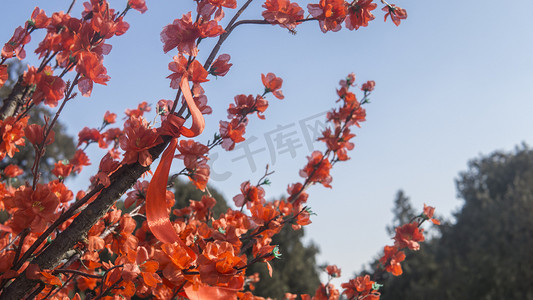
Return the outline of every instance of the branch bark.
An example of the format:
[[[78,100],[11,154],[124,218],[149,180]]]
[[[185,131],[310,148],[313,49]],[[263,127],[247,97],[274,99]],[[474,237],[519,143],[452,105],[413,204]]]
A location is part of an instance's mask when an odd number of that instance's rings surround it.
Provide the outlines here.
[[[7,117],[14,116],[19,108],[24,104],[24,91],[26,87],[22,85],[23,76],[21,75],[18,80],[13,89],[9,95],[6,99],[4,99],[2,107],[0,109],[0,120],[5,120]]]
[[[134,185],[138,178],[145,172],[149,170],[149,167],[143,167],[138,163],[123,166],[111,176],[111,185],[103,190],[92,203],[88,205],[72,223],[72,224],[54,239],[46,249],[31,262],[38,265],[42,269],[52,269],[58,266],[63,259],[67,258],[68,251],[74,247],[77,243],[86,239],[87,233],[94,224],[107,213],[109,209],[121,196],[125,192]],[[27,278],[24,271],[8,286],[0,296],[0,300],[7,299],[22,299],[27,292],[32,290],[41,281],[35,280],[31,280]],[[158,157],[167,145],[167,139],[165,142],[156,146],[149,151],[154,159]]]

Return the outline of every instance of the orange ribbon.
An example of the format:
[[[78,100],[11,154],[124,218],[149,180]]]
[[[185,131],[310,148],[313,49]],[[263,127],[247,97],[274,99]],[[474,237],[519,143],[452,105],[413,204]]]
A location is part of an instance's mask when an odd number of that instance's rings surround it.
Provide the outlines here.
[[[161,160],[147,189],[146,200],[146,214],[148,226],[156,238],[165,243],[177,243],[186,250],[191,258],[196,258],[194,251],[185,245],[178,234],[170,221],[167,209],[166,194],[169,172],[177,145],[177,138],[180,134],[187,137],[194,137],[201,134],[205,126],[205,121],[192,96],[188,81],[188,77],[185,73],[180,82],[180,86],[191,114],[192,124],[190,128],[183,127],[184,119],[174,115],[169,115],[163,126],[162,133],[173,137],[168,147],[162,155]]]
[[[237,292],[240,290],[228,288],[216,286],[202,285],[198,286],[196,290],[192,284],[191,285],[185,286],[184,289],[188,298],[191,300],[230,300],[237,299]]]
[[[180,85],[182,91],[190,112],[192,120],[192,124],[190,128],[181,127],[180,132],[183,136],[188,137],[193,137],[197,136],[202,133],[205,127],[205,121],[202,114],[196,105],[190,90],[188,79],[186,75],[184,75],[181,80]]]

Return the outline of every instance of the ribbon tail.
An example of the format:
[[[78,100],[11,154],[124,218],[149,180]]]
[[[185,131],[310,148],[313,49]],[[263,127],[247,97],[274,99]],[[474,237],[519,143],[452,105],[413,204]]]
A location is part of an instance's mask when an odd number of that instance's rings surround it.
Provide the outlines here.
[[[205,121],[203,116],[196,104],[191,93],[187,75],[185,74],[181,79],[180,86],[184,97],[190,111],[192,120],[192,124],[190,128],[182,127],[180,130],[181,134],[187,137],[193,137],[197,136],[202,133],[205,127]]]
[[[173,138],[161,158],[160,162],[148,187],[146,197],[146,214],[148,226],[156,238],[164,243],[177,243],[186,250],[190,257],[194,259],[197,258],[195,252],[183,242],[170,221],[167,209],[166,197],[166,193],[169,174],[170,169],[177,144],[177,138]]]
[[[173,158],[177,143],[177,139],[173,138],[161,158],[160,162],[148,187],[146,197],[146,211],[147,223],[150,229],[156,238],[165,243],[173,243],[181,240],[176,232],[169,219],[169,215],[167,210],[166,195],[166,191],[169,173]]]
[[[214,286],[202,285],[198,286],[196,290],[193,285],[189,285],[184,287],[187,297],[192,300],[230,300],[237,299],[237,292],[240,290],[234,289]]]

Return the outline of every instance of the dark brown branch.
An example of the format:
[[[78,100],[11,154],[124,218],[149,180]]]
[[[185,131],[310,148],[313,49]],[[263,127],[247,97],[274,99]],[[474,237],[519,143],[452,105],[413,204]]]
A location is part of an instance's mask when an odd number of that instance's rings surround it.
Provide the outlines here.
[[[18,80],[13,89],[9,95],[6,99],[4,99],[2,107],[0,109],[0,120],[4,120],[8,117],[15,115],[18,109],[24,105],[24,101],[26,92],[26,87],[22,84],[23,80],[23,76],[21,75]]]
[[[226,32],[219,37],[219,40],[211,52],[209,56],[204,65],[204,69],[207,70],[213,61],[223,43],[235,28],[240,25],[249,24],[257,24],[264,25],[268,24],[275,25],[265,20],[243,20],[236,22],[236,17],[240,16],[241,11],[240,10],[225,29]],[[296,23],[301,23],[309,21],[313,21],[318,20],[315,18],[306,18],[308,19],[297,20]],[[242,6],[245,8],[252,1],[250,0]]]
[[[78,270],[64,269],[57,269],[53,271],[53,273],[54,275],[64,273],[64,274],[68,274],[68,273],[82,276],[92,278],[97,278],[99,279],[104,277],[102,275],[92,274],[86,273]]]
[[[233,25],[240,16],[253,0],[248,0],[239,10],[233,17],[228,24],[225,29],[226,32],[222,34],[219,38],[218,42],[212,50],[209,56],[204,65],[204,69],[206,69],[210,66],[219,50],[222,44],[226,39],[228,37],[232,30]]]
[[[21,258],[14,266],[12,269],[16,270],[22,266],[22,265],[31,255],[44,241],[52,232],[64,222],[71,218],[72,216],[76,214],[79,208],[83,205],[91,198],[95,195],[103,188],[99,185],[81,199],[73,204],[70,208],[57,219],[52,225],[48,227],[46,231],[37,238],[37,239],[24,254]]]
[[[111,176],[111,185],[101,191],[97,198],[82,211],[79,216],[75,218],[71,225],[64,230],[61,234],[57,236],[43,252],[32,261],[42,269],[52,269],[58,266],[63,259],[66,258],[66,253],[71,249],[80,241],[86,238],[88,230],[101,218],[106,214],[108,210],[123,193],[133,186],[139,177],[150,168],[142,166],[138,163],[123,166],[113,174]],[[19,277],[8,286],[0,296],[0,299],[21,299],[25,292],[23,291],[31,290],[39,281],[27,279],[24,271]],[[150,150],[150,154],[155,158],[159,156],[166,146],[168,142],[165,142],[156,146]]]
[[[25,239],[30,232],[29,228],[26,228],[21,232],[19,246],[17,247],[15,255],[13,260],[13,264],[15,264],[17,261],[20,255],[22,248],[24,244]]]
[[[71,11],[76,2],[76,0],[73,0],[70,5],[66,13],[66,14],[70,14]]]

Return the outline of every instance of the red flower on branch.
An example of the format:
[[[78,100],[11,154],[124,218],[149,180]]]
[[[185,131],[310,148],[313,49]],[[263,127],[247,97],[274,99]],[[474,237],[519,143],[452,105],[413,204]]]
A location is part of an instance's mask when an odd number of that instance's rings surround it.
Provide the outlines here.
[[[224,29],[215,21],[204,21],[201,19],[197,22],[193,22],[191,15],[191,11],[180,19],[176,19],[172,24],[166,25],[161,33],[161,40],[164,44],[163,51],[166,53],[175,48],[182,54],[195,56],[199,53],[196,44],[197,38],[215,37],[225,32]]]
[[[394,276],[398,276],[403,273],[400,262],[404,261],[406,257],[405,252],[401,251],[395,246],[384,246],[384,255],[379,260],[381,264],[385,267],[385,271],[392,273]]]
[[[251,185],[250,181],[246,181],[241,184],[241,194],[235,196],[233,199],[237,207],[241,207],[246,204],[249,209],[253,205],[261,205],[265,202],[264,195],[265,197],[265,192],[263,188],[259,186],[259,187]]]
[[[323,132],[323,136],[318,139],[319,140],[325,142],[327,146],[327,148],[335,153],[339,161],[345,161],[349,159],[346,151],[354,149],[354,144],[349,141],[356,135],[351,133],[349,128],[345,128],[342,133],[340,132],[341,128],[337,127],[333,133],[329,127]]]
[[[159,261],[160,261],[160,267],[163,271],[163,276],[171,282],[176,284],[180,284],[184,283],[185,277],[182,270],[186,270],[190,268],[196,259],[196,255],[183,247],[187,247],[177,243],[169,244],[171,243],[166,243],[161,246],[161,250],[156,253]]]
[[[292,184],[288,186],[287,191],[289,198],[286,200],[292,204],[297,207],[304,203],[306,203],[308,198],[308,194],[304,191],[303,190],[304,188],[302,183],[295,183],[297,184]]]
[[[25,172],[18,166],[13,164],[9,164],[3,171],[4,175],[9,178],[13,178],[23,174]]]
[[[2,58],[12,58],[14,54],[19,60],[23,60],[26,56],[26,53],[23,46],[30,42],[31,36],[27,33],[26,29],[19,26],[16,29],[11,39],[6,43],[2,49],[1,54]]]
[[[276,77],[274,73],[268,73],[267,75],[261,74],[262,82],[265,87],[265,93],[267,93],[272,92],[275,97],[279,99],[284,99],[284,97],[281,90],[280,91],[283,81],[280,77]]]
[[[436,225],[440,225],[440,221],[436,219],[433,218],[434,213],[435,209],[434,207],[428,206],[425,203],[424,205],[423,214],[424,218],[429,220]]]
[[[418,242],[421,242],[425,240],[423,233],[423,229],[420,229],[417,221],[411,223],[402,225],[396,228],[396,234],[394,238],[395,242],[395,246],[396,246],[400,249],[404,248],[408,248],[412,250],[419,250],[420,246]]]
[[[375,300],[379,300],[380,295],[377,291],[373,290],[373,286],[375,282],[371,280],[369,274],[364,276],[359,276],[353,279],[346,283],[341,284],[341,287],[344,289],[343,294],[345,294],[348,299],[356,299]]]
[[[316,183],[320,183],[326,187],[331,188],[330,184],[332,180],[332,178],[329,173],[332,166],[327,158],[319,151],[314,151],[308,158],[308,164],[300,172],[300,176],[304,177],[310,182]]]
[[[39,233],[44,231],[47,225],[57,217],[55,213],[60,201],[54,192],[50,189],[48,185],[38,184],[34,190],[30,187],[22,186],[11,196],[5,198],[6,207],[14,211],[9,221],[6,225],[12,228],[15,233],[18,233],[24,229],[31,228],[32,232]]]
[[[102,145],[105,145],[105,142],[102,137],[100,133],[97,129],[85,127],[78,133],[78,147],[84,143],[88,144],[93,142],[97,142]]]
[[[48,145],[54,142],[55,135],[54,131],[50,131],[46,138],[46,142],[45,139],[45,132],[43,126],[36,124],[33,124],[26,126],[24,130],[24,133],[26,137],[34,146],[36,148],[44,142],[44,145]]]
[[[79,89],[83,96],[90,96],[93,88],[93,83],[99,83],[97,84],[107,85],[106,83],[110,78],[107,74],[107,69],[103,65],[103,59],[93,52],[84,51],[79,54],[76,69],[82,76],[78,83]]]
[[[282,27],[292,30],[299,24],[302,23],[296,21],[304,19],[304,11],[297,3],[293,2],[292,3],[288,0],[268,0],[262,5],[266,10],[261,13],[264,19],[273,25],[278,24]]]
[[[75,152],[75,153],[73,158],[72,158],[70,162],[73,166],[73,171],[77,173],[80,173],[83,167],[91,165],[90,161],[88,157],[83,150],[79,149]]]
[[[213,286],[219,286],[228,287],[236,289],[242,289],[244,282],[244,274],[237,269],[240,267],[244,267],[246,264],[246,255],[238,256],[237,253],[232,244],[222,241],[208,242],[201,256],[199,256],[198,261],[200,277],[204,283]]]
[[[348,7],[348,15],[345,22],[346,26],[349,30],[356,30],[360,27],[364,27],[368,26],[368,22],[374,20],[375,16],[370,12],[377,7],[377,3],[372,3],[372,0],[359,0],[352,5]]]
[[[225,15],[221,7],[225,7],[233,9],[236,8],[237,4],[236,0],[203,0],[199,1],[197,11],[205,20],[209,20],[215,12],[214,19],[216,21],[220,21]]]
[[[180,153],[174,157],[178,158],[183,159],[185,167],[189,169],[197,169],[198,165],[207,162],[208,158],[207,155],[209,151],[208,147],[200,143],[193,140],[180,140],[179,144],[177,148]]]
[[[150,287],[156,287],[159,282],[160,284],[161,279],[157,273],[156,273],[159,267],[159,263],[154,260],[150,260],[149,254],[145,247],[140,246],[136,250],[129,250],[127,256],[124,256],[116,263],[120,262],[124,265],[122,273],[122,279],[129,281],[133,281],[139,276],[141,276],[143,280],[143,283]]]
[[[109,176],[115,172],[118,168],[120,166],[120,162],[113,159],[110,153],[107,153],[102,159],[100,162],[99,167],[98,173],[94,176],[94,180],[98,180],[97,182],[102,184],[106,187],[107,187],[111,184]],[[127,198],[125,204],[127,204]]]
[[[209,213],[214,206],[216,205],[217,201],[215,198],[205,195],[203,195],[200,201],[190,200],[190,207],[195,214],[196,219],[201,220],[205,220],[209,215]]]
[[[42,101],[51,107],[56,107],[58,103],[64,96],[66,84],[59,76],[53,76],[53,72],[51,66],[46,66],[41,72],[37,72],[37,68],[30,66],[24,74],[24,83],[27,85],[35,85],[35,91],[32,97],[36,105],[40,104]]]
[[[167,76],[167,78],[171,79],[170,87],[174,89],[179,88],[183,76],[187,73],[187,79],[195,83],[200,83],[210,81],[207,79],[208,73],[199,62],[195,60],[189,65],[187,58],[180,54],[173,57],[174,62],[170,62],[168,66],[169,70],[173,72],[171,75]]]
[[[38,7],[35,7],[34,11],[33,11],[30,19],[27,23],[27,27],[29,25],[34,27],[37,28],[46,28],[50,23],[52,18],[48,18],[43,10]]]
[[[108,111],[107,110],[104,116],[104,123],[108,124],[112,124],[116,122],[116,119],[117,115]]]
[[[326,271],[329,276],[334,277],[340,277],[341,275],[341,270],[335,265],[329,265],[326,267]]]
[[[246,139],[242,136],[245,134],[245,124],[236,119],[232,119],[232,122],[220,121],[220,135],[222,139],[222,148],[223,148],[229,151],[234,149],[236,143],[240,143]]]
[[[62,160],[54,164],[54,169],[52,170],[52,174],[59,178],[61,180],[69,176],[73,168],[73,165],[71,164],[64,164]]]
[[[394,4],[390,4],[382,8],[382,10],[386,12],[385,16],[384,17],[384,21],[386,21],[389,15],[391,19],[396,26],[399,26],[402,20],[407,18],[407,13],[405,9],[398,7]]]
[[[130,117],[135,116],[135,117],[139,117],[143,116],[145,112],[150,112],[151,110],[151,108],[149,104],[145,101],[139,103],[137,108],[135,109],[126,109],[125,112],[126,116]]]
[[[191,171],[192,172],[188,175],[190,179],[197,188],[202,191],[205,191],[209,179],[210,171],[210,167],[206,164],[208,163],[204,163],[199,165],[194,169],[189,171]]]
[[[0,160],[4,158],[7,154],[11,158],[16,152],[20,152],[17,146],[21,146],[25,145],[24,136],[28,134],[24,132],[27,124],[29,117],[25,117],[18,121],[13,117],[8,117],[4,120],[0,120],[0,134],[1,138],[0,147]]]
[[[221,54],[212,64],[209,70],[209,74],[211,74],[215,76],[224,76],[228,73],[230,68],[233,64],[229,63],[228,63],[230,59],[231,58],[229,54]]]
[[[230,104],[228,110],[228,119],[238,119],[245,118],[249,114],[256,112],[260,119],[265,119],[264,115],[260,114],[266,110],[268,106],[268,101],[259,95],[258,94],[255,98],[252,94],[247,96],[242,94],[234,97],[235,104]],[[277,91],[277,92],[281,93],[281,91]]]
[[[148,150],[154,146],[161,143],[162,139],[154,128],[148,128],[148,122],[141,117],[140,118],[132,117],[126,121],[124,125],[124,134],[120,138],[120,147],[125,151],[123,163],[128,164],[138,162],[143,166],[148,166],[152,163],[153,159]]]
[[[146,12],[147,11],[147,7],[145,1],[146,0],[129,0],[128,2],[128,6],[142,13]]]
[[[371,80],[369,81],[368,81],[361,86],[361,90],[365,92],[370,92],[374,90],[375,86],[375,81]]]
[[[319,4],[308,4],[308,10],[311,15],[315,18],[319,20],[320,29],[325,33],[328,31],[332,31],[335,32],[340,30],[342,22],[345,20],[347,11],[346,6],[344,0],[320,0]]]
[[[67,188],[64,184],[58,180],[54,180],[49,183],[49,186],[53,193],[57,196],[61,203],[65,204],[66,203],[70,201],[74,198],[74,195],[72,191]]]

